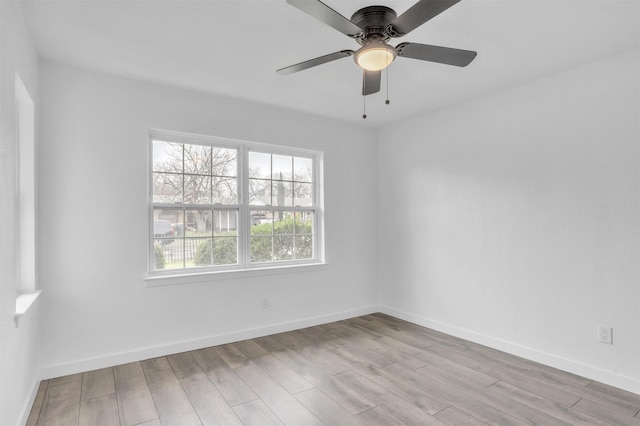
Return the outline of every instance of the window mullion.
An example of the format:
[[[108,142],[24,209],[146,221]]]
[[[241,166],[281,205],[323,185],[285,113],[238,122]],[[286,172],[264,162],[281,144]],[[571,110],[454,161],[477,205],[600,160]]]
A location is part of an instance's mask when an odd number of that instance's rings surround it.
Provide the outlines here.
[[[183,268],[187,267],[186,266],[186,209],[184,208],[183,207],[181,211],[183,231],[181,236],[179,235],[182,246],[182,260]]]
[[[239,233],[238,237],[239,241],[239,265],[243,268],[247,268],[250,263],[250,230],[249,191],[248,150],[244,147],[239,147],[238,171],[239,185],[241,194],[240,199],[240,204]]]
[[[181,172],[182,178],[182,203],[184,203],[184,199],[186,191],[185,182],[185,144],[182,144],[182,174]]]

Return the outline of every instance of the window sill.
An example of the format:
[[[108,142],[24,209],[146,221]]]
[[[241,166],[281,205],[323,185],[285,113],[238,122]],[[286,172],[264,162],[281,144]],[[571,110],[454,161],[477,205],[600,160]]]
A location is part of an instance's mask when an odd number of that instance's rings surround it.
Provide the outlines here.
[[[26,313],[31,307],[35,301],[40,295],[42,293],[42,289],[34,292],[21,294],[17,296],[16,301],[16,311],[14,315],[14,320],[16,328],[19,326],[19,321]]]
[[[281,274],[307,272],[324,270],[328,267],[328,263],[314,263],[309,264],[265,267],[239,270],[196,272],[186,274],[162,275],[149,276],[144,280],[147,287],[154,287],[174,285],[198,283],[230,279],[239,279]]]

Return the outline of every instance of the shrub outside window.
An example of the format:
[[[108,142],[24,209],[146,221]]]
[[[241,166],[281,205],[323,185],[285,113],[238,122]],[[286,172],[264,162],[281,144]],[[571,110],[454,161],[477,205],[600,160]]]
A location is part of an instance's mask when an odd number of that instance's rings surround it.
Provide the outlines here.
[[[321,158],[321,153],[260,144],[252,144],[222,139],[168,134],[163,132],[151,134],[150,207],[150,271],[151,275],[180,274],[208,271],[237,270],[321,262],[318,196],[319,190],[317,173]]]

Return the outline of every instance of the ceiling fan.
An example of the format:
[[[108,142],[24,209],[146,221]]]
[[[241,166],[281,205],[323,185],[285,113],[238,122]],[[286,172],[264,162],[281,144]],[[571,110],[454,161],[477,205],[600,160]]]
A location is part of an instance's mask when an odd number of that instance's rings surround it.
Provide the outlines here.
[[[468,65],[476,56],[477,52],[444,47],[414,43],[403,42],[394,47],[387,42],[392,38],[402,37],[460,1],[461,0],[420,0],[400,16],[391,8],[384,6],[368,6],[357,11],[348,19],[319,0],[286,0],[289,4],[354,39],[362,47],[357,50],[343,50],[276,70],[281,74],[290,74],[342,58],[353,56],[356,64],[363,68],[363,80],[362,91],[363,97],[380,91],[381,73],[397,56],[463,67]]]

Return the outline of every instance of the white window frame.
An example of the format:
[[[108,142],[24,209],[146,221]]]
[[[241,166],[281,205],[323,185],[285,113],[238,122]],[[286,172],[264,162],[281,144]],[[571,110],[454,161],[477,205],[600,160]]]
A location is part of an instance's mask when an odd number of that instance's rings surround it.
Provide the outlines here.
[[[323,265],[325,260],[324,254],[323,161],[323,153],[320,151],[218,137],[190,134],[154,129],[149,131],[148,146],[148,165],[147,169],[148,181],[148,232],[147,237],[148,245],[148,285],[164,285],[184,282],[203,281],[217,275],[245,273],[253,274],[267,271],[272,272],[276,271],[285,272]],[[238,209],[238,263],[234,265],[205,266],[177,269],[155,270],[154,223],[154,208],[171,207],[170,203],[153,203],[153,140],[186,144],[206,145],[223,148],[237,149]],[[276,206],[257,207],[249,205],[249,177],[248,158],[251,151],[271,154],[303,157],[313,159],[313,207]],[[252,262],[250,253],[251,245],[251,210],[294,211],[309,211],[314,213],[313,234],[313,259],[261,262]],[[229,206],[201,205],[184,205],[185,208],[225,209]],[[180,206],[174,203],[173,207]]]
[[[35,104],[20,76],[16,72],[14,89],[15,103],[16,167],[16,186],[17,200],[15,213],[17,218],[16,251],[17,272],[16,295],[16,305],[14,319],[17,328],[20,320],[24,316],[41,293],[37,283],[36,240],[37,236],[36,221],[36,189],[35,112]]]

